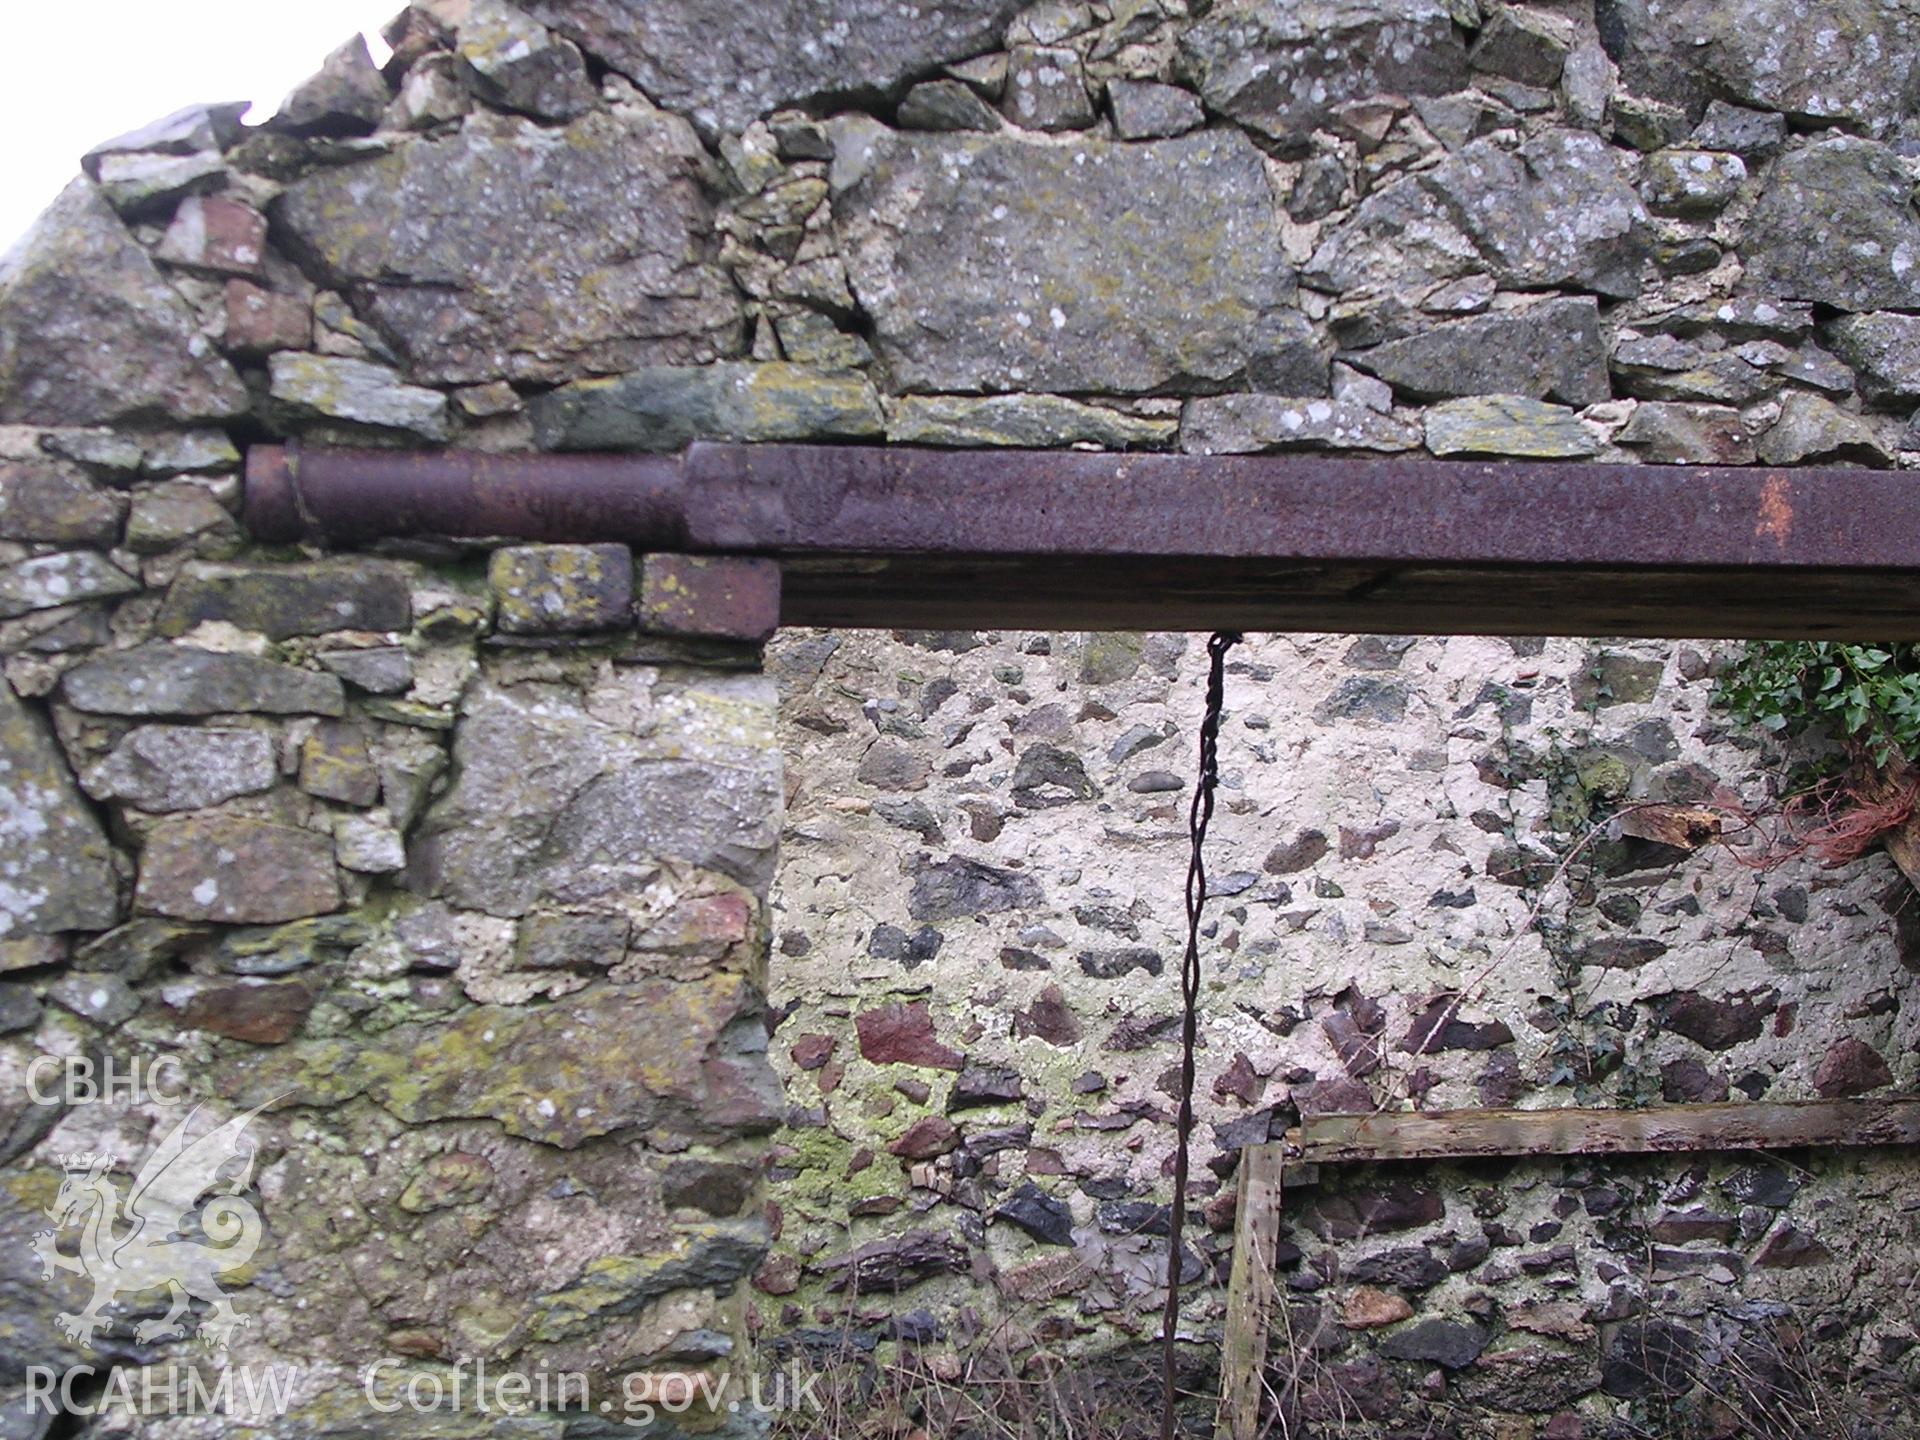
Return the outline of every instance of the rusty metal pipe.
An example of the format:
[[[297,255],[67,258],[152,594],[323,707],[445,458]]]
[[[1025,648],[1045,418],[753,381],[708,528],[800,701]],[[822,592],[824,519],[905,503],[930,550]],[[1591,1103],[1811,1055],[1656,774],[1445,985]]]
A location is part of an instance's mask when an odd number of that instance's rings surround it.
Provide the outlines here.
[[[393,537],[498,538],[547,542],[605,540],[664,550],[685,547],[680,456],[508,456],[457,451],[415,452],[289,446],[254,446],[246,456],[245,519],[254,537],[273,544],[306,540],[343,547]]]
[[[247,465],[247,521],[260,539],[350,545],[393,536],[623,542],[642,548],[770,556],[782,562],[784,624],[948,628],[1337,630],[1371,632],[1920,639],[1920,488],[1908,474],[1871,470],[1629,466],[1276,456],[1223,457],[696,443],[681,457],[255,449]]]

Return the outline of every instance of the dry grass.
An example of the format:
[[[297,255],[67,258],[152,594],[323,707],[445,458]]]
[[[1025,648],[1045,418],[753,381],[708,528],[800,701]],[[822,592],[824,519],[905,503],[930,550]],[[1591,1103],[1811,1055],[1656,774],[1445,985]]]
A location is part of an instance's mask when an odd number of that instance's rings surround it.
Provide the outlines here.
[[[1143,1346],[1125,1356],[1094,1360],[1066,1355],[1007,1322],[961,1353],[947,1347],[899,1345],[898,1355],[887,1360],[848,1343],[810,1353],[806,1362],[820,1378],[810,1392],[817,1402],[775,1415],[771,1440],[1152,1440],[1157,1435],[1161,1398],[1157,1351]],[[1213,1398],[1210,1388],[1188,1395],[1183,1434],[1211,1435]]]

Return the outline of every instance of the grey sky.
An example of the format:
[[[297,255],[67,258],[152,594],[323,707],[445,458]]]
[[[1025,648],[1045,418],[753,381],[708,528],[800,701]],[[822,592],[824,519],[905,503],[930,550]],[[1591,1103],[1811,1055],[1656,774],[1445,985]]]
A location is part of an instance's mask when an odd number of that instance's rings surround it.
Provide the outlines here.
[[[257,105],[249,120],[264,119],[288,90],[311,73],[328,52],[357,31],[373,32],[404,5],[404,0],[300,0],[293,4],[243,0],[95,0],[85,5],[15,5],[7,18],[8,43],[0,52],[0,131],[9,137],[6,183],[0,190],[0,251],[8,249],[76,172],[80,155],[97,143],[195,102],[250,99]]]

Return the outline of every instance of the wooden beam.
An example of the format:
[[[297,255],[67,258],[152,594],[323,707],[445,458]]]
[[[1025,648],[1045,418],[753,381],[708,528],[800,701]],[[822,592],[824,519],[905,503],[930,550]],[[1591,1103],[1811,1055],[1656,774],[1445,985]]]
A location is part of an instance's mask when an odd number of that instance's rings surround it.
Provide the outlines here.
[[[1324,1163],[1567,1154],[1614,1154],[1814,1147],[1864,1147],[1920,1144],[1920,1098],[1894,1097],[1775,1103],[1743,1102],[1656,1107],[1643,1110],[1593,1109],[1499,1110],[1440,1112],[1395,1111],[1364,1115],[1310,1116],[1286,1136],[1291,1152],[1303,1161]]]
[[[1241,1151],[1234,1245],[1221,1364],[1221,1392],[1215,1440],[1255,1440],[1258,1432],[1271,1318],[1278,1296],[1276,1261],[1286,1147],[1278,1142],[1249,1147]]]

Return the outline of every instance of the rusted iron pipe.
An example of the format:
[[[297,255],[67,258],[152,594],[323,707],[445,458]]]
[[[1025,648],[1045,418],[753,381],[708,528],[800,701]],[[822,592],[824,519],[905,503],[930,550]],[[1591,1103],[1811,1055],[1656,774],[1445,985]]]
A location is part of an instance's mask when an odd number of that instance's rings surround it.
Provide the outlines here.
[[[954,451],[867,447],[694,445],[686,459],[689,534],[706,548],[796,553],[1194,557],[1298,562],[1599,567],[1920,569],[1920,485],[1903,473],[1857,469],[1784,469],[1398,459],[1360,460],[1301,455],[1215,457],[1058,451]]]
[[[671,550],[685,545],[679,456],[508,456],[457,451],[420,452],[256,446],[247,453],[244,518],[253,536],[268,543],[315,542],[344,547],[394,537],[497,538],[550,542],[603,540]]]
[[[783,624],[955,628],[1332,630],[1385,633],[1920,639],[1920,488],[1908,474],[1868,470],[1629,466],[1276,456],[1223,457],[696,443],[682,457],[255,450],[248,459],[247,520],[260,539],[350,545],[393,536],[624,542],[639,548],[769,556],[783,565]]]
[[[539,541],[623,541],[639,545],[753,553],[1206,558],[1397,564],[1883,570],[1920,572],[1920,485],[1903,473],[1854,469],[1616,466],[1561,462],[1491,462],[1262,456],[1212,457],[1043,451],[958,451],[826,446],[696,444],[681,456],[419,452],[256,446],[247,457],[246,518],[258,539],[352,544],[391,536],[494,537]]]

